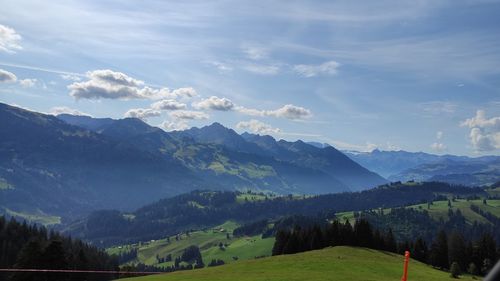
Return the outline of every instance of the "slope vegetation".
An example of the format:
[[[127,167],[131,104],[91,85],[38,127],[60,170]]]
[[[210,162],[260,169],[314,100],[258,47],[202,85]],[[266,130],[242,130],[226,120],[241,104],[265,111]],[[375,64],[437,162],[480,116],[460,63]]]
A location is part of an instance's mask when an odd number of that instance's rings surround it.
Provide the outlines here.
[[[401,280],[403,264],[403,257],[399,255],[370,249],[338,246],[331,248],[292,255],[278,256],[253,260],[244,261],[222,266],[203,269],[169,273],[162,275],[125,279],[120,280],[141,281],[175,281],[179,280],[186,281],[195,280],[199,281],[220,280],[274,280],[279,281],[308,280],[324,280],[337,281],[371,280],[375,281],[384,280]],[[452,280],[447,272],[440,271],[419,262],[412,260],[409,266],[409,280],[424,280],[428,281],[441,280]],[[472,277],[462,276],[460,280],[473,280]]]

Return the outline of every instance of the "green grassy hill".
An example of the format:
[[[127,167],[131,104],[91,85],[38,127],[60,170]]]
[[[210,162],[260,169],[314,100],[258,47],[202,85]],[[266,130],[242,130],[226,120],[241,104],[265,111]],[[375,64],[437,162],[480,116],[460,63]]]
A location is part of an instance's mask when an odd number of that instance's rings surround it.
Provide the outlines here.
[[[184,271],[144,277],[120,279],[130,281],[186,281],[195,280],[199,281],[218,280],[241,280],[245,281],[264,280],[274,281],[281,280],[286,281],[301,280],[326,280],[335,281],[366,280],[381,281],[400,280],[403,266],[403,256],[364,248],[344,247],[343,246],[291,255],[277,256],[253,260],[242,261],[226,265],[196,270]],[[449,273],[437,270],[422,263],[412,260],[409,266],[409,280],[424,280],[428,281],[441,280],[454,280],[449,277]],[[460,280],[474,280],[469,276],[461,276]]]
[[[474,212],[470,208],[471,205],[476,205],[482,210],[490,213],[500,218],[500,200],[487,200],[487,205],[483,204],[483,199],[469,201],[462,199],[458,199],[452,202],[451,203],[453,211],[460,210],[467,222],[471,224],[475,221],[482,223],[488,223],[488,220],[482,216]],[[432,205],[428,206],[427,204],[428,203],[408,206],[407,208],[412,208],[418,210],[426,210],[432,218],[437,220],[442,219],[446,220],[448,217],[448,201],[434,201]],[[337,218],[341,220],[349,219],[350,221],[354,221],[354,213],[352,212],[337,213]],[[384,209],[384,213],[390,212],[390,209]]]
[[[232,232],[239,225],[233,222],[227,222],[224,224],[210,229],[192,232],[188,235],[184,234],[178,236],[177,240],[175,235],[168,238],[170,240],[164,239],[138,244],[117,246],[107,249],[108,254],[116,254],[129,251],[135,247],[138,251],[138,258],[130,263],[140,262],[147,265],[164,266],[170,266],[174,262],[168,262],[158,263],[157,257],[164,257],[171,253],[173,259],[182,255],[183,250],[192,245],[197,245],[200,249],[204,263],[207,264],[213,259],[221,259],[226,263],[230,263],[236,260],[254,259],[255,257],[270,256],[274,241],[274,237],[263,239],[259,235],[248,237],[233,237]],[[219,247],[221,242],[225,247]],[[230,239],[226,238],[229,232]]]

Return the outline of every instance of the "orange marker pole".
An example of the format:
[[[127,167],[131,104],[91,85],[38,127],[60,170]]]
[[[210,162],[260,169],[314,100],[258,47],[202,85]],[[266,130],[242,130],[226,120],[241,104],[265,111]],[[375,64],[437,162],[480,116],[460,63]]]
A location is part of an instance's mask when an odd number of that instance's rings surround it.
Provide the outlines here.
[[[405,252],[404,269],[402,279],[401,277],[401,281],[407,281],[408,271],[408,265],[410,257],[410,253],[409,251],[405,251]]]

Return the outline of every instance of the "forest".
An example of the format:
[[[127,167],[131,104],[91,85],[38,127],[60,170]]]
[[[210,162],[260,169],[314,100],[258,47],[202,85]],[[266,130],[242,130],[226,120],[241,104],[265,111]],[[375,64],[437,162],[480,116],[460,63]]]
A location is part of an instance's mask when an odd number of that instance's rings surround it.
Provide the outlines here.
[[[279,230],[276,235],[276,240],[272,250],[273,255],[291,254],[320,249],[331,246],[358,246],[402,254],[406,251],[412,252],[412,258],[444,270],[451,270],[458,275],[461,271],[476,275],[483,275],[491,269],[499,257],[499,250],[493,237],[489,232],[482,233],[478,239],[468,239],[462,233],[455,231],[448,233],[442,228],[430,243],[419,237],[413,240],[408,240],[397,242],[391,228],[384,230],[377,229],[365,219],[359,217],[352,226],[349,221],[342,223],[336,220],[329,225],[322,227],[317,225],[312,227],[304,228],[297,226],[292,229]]]
[[[108,255],[103,250],[87,244],[79,240],[65,237],[54,231],[49,231],[44,227],[33,225],[29,225],[25,222],[21,223],[12,218],[8,221],[3,215],[0,219],[0,268],[31,269],[48,269],[99,270],[114,271],[119,270],[117,258]],[[71,275],[63,273],[19,272],[15,273],[0,273],[0,280],[21,281],[40,281],[47,280],[70,281],[78,281],[82,280],[97,281],[109,280],[116,276],[105,274],[71,273]]]

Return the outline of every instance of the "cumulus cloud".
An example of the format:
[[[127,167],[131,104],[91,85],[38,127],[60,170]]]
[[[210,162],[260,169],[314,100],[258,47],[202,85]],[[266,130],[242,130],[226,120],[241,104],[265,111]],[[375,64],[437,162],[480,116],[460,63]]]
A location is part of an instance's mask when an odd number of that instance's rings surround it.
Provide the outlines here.
[[[198,95],[194,88],[190,87],[183,87],[185,88],[180,88],[176,89],[170,93],[170,94],[172,98],[190,98],[198,96]]]
[[[159,125],[159,127],[166,131],[176,131],[185,130],[189,128],[189,124],[184,120],[178,120],[174,121],[165,121]]]
[[[295,65],[293,68],[294,71],[300,75],[306,77],[313,77],[319,75],[333,75],[337,74],[337,70],[340,65],[338,62],[334,61],[330,61],[317,65],[309,65],[303,64]]]
[[[207,119],[209,118],[209,115],[204,112],[198,111],[181,110],[177,111],[174,111],[168,114],[173,118],[178,119],[196,120]]]
[[[78,110],[74,109],[64,106],[58,106],[56,107],[52,107],[49,112],[49,114],[57,116],[58,115],[62,114],[66,114],[82,116],[92,116],[90,115],[82,112]]]
[[[133,78],[123,73],[110,70],[94,70],[86,73],[87,81],[76,81],[67,87],[70,91],[70,95],[77,99],[99,99],[103,98],[108,99],[157,99],[183,97],[192,97],[196,95],[195,89],[189,88],[182,88],[171,91],[167,88],[152,88],[144,85],[144,81]]]
[[[268,134],[279,133],[282,131],[278,128],[274,128],[270,125],[254,119],[252,119],[248,121],[244,121],[237,123],[236,127],[239,129],[248,130],[254,133],[261,134]]]
[[[16,49],[17,50],[23,49],[22,48],[19,43],[22,38],[21,37],[14,29],[0,24],[0,51],[3,51],[9,53],[15,53]]]
[[[199,102],[195,103],[193,103],[193,107],[197,109],[212,110],[225,111],[229,111],[233,109],[235,105],[232,101],[226,98],[220,98],[216,96],[211,96],[210,98],[204,99]]]
[[[187,107],[187,105],[185,104],[172,99],[165,99],[167,100],[163,100],[153,103],[151,106],[151,108],[157,110],[177,110],[186,109]]]
[[[267,111],[266,114],[270,116],[280,117],[290,119],[301,119],[310,117],[312,115],[310,110],[307,109],[302,107],[293,105],[292,104],[288,104],[278,109],[270,111]]]
[[[0,83],[12,83],[17,81],[17,79],[16,75],[8,71],[1,69],[0,70]]]
[[[467,119],[461,123],[461,126],[468,127],[471,129],[469,135],[470,141],[474,149],[478,151],[491,151],[496,149],[500,149],[500,117],[493,117],[488,119],[484,110],[478,110],[475,116],[471,118]]]
[[[31,87],[35,86],[35,85],[37,81],[37,79],[21,79],[23,80],[19,80],[19,84],[23,87],[27,88],[31,88]]]
[[[157,117],[161,115],[161,111],[149,108],[138,108],[134,109],[131,109],[127,111],[124,115],[124,117],[133,118],[137,118],[142,120],[146,120],[151,117]]]

